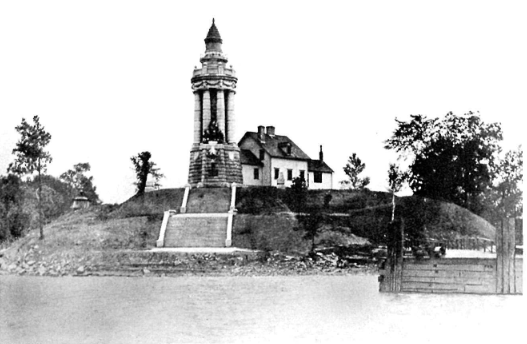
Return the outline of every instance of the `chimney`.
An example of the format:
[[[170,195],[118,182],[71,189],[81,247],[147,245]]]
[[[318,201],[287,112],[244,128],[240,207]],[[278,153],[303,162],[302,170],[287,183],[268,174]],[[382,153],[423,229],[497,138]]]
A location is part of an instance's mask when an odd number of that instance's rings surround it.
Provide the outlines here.
[[[323,161],[323,154],[322,145],[320,145],[319,159],[322,163]]]
[[[259,126],[258,127],[258,137],[260,141],[264,142],[265,140],[265,127],[261,125]]]
[[[275,127],[273,126],[267,126],[266,129],[267,135],[272,136],[276,135],[275,134]]]

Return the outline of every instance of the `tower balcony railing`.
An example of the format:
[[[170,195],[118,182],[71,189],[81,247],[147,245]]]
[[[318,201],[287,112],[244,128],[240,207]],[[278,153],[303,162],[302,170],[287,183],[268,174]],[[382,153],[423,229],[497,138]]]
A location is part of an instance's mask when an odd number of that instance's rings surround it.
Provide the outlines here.
[[[219,67],[215,66],[217,67],[198,68],[194,69],[192,76],[194,76],[192,77],[208,74],[210,74],[227,75],[235,77],[236,73],[234,69],[232,68]]]
[[[209,52],[202,54],[200,54],[200,59],[207,58],[220,58],[228,60],[228,55],[221,52],[219,52],[209,51]]]

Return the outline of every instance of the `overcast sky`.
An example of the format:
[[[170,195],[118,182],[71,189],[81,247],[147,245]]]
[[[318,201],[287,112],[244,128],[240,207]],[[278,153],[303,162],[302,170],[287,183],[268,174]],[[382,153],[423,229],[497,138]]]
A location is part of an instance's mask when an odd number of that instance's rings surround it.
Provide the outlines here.
[[[525,2],[447,1],[436,2],[414,1],[266,1],[257,6],[252,2],[202,1],[184,5],[175,1],[1,1],[0,6],[0,174],[5,174],[18,135],[14,129],[22,120],[38,115],[53,139],[48,147],[53,159],[48,172],[56,177],[79,162],[90,162],[96,187],[104,202],[122,202],[134,194],[134,178],[130,157],[147,149],[166,177],[162,182],[163,187],[180,187],[186,183],[193,128],[193,98],[190,81],[192,72],[205,48],[204,39],[214,17],[223,41],[223,50],[236,70],[239,80],[236,100],[237,138],[261,125],[275,125],[277,135],[287,135],[312,158],[317,158],[319,144],[324,145],[325,161],[336,171],[334,187],[345,177],[341,169],[354,151],[366,164],[365,175],[372,177],[371,189],[385,191],[388,166],[397,156],[382,147],[395,128],[395,118],[408,120],[410,114],[423,114],[432,117],[444,116],[449,111],[459,114],[478,110],[486,122],[502,122],[506,148],[515,148],[522,142],[523,120],[527,115],[527,46],[527,14]]]

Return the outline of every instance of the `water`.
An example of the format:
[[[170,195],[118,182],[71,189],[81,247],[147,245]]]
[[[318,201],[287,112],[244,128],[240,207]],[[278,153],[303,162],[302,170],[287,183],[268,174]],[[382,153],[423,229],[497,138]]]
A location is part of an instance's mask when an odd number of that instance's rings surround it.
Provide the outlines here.
[[[0,343],[283,343],[332,343],[340,341],[378,343],[494,343],[517,339],[523,332],[525,309],[523,296],[443,295],[415,294],[378,294],[377,276],[371,275],[352,276],[207,277],[159,277],[143,278],[107,277],[59,278],[0,276]]]

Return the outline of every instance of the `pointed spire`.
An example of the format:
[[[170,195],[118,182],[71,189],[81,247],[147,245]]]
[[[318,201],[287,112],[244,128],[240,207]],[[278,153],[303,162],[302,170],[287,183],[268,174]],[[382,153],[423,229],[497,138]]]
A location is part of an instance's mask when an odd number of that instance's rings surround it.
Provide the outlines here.
[[[212,24],[209,30],[206,39],[205,37],[205,42],[206,44],[211,43],[222,43],[222,40],[219,32],[215,24],[215,22],[214,17],[212,23]]]

